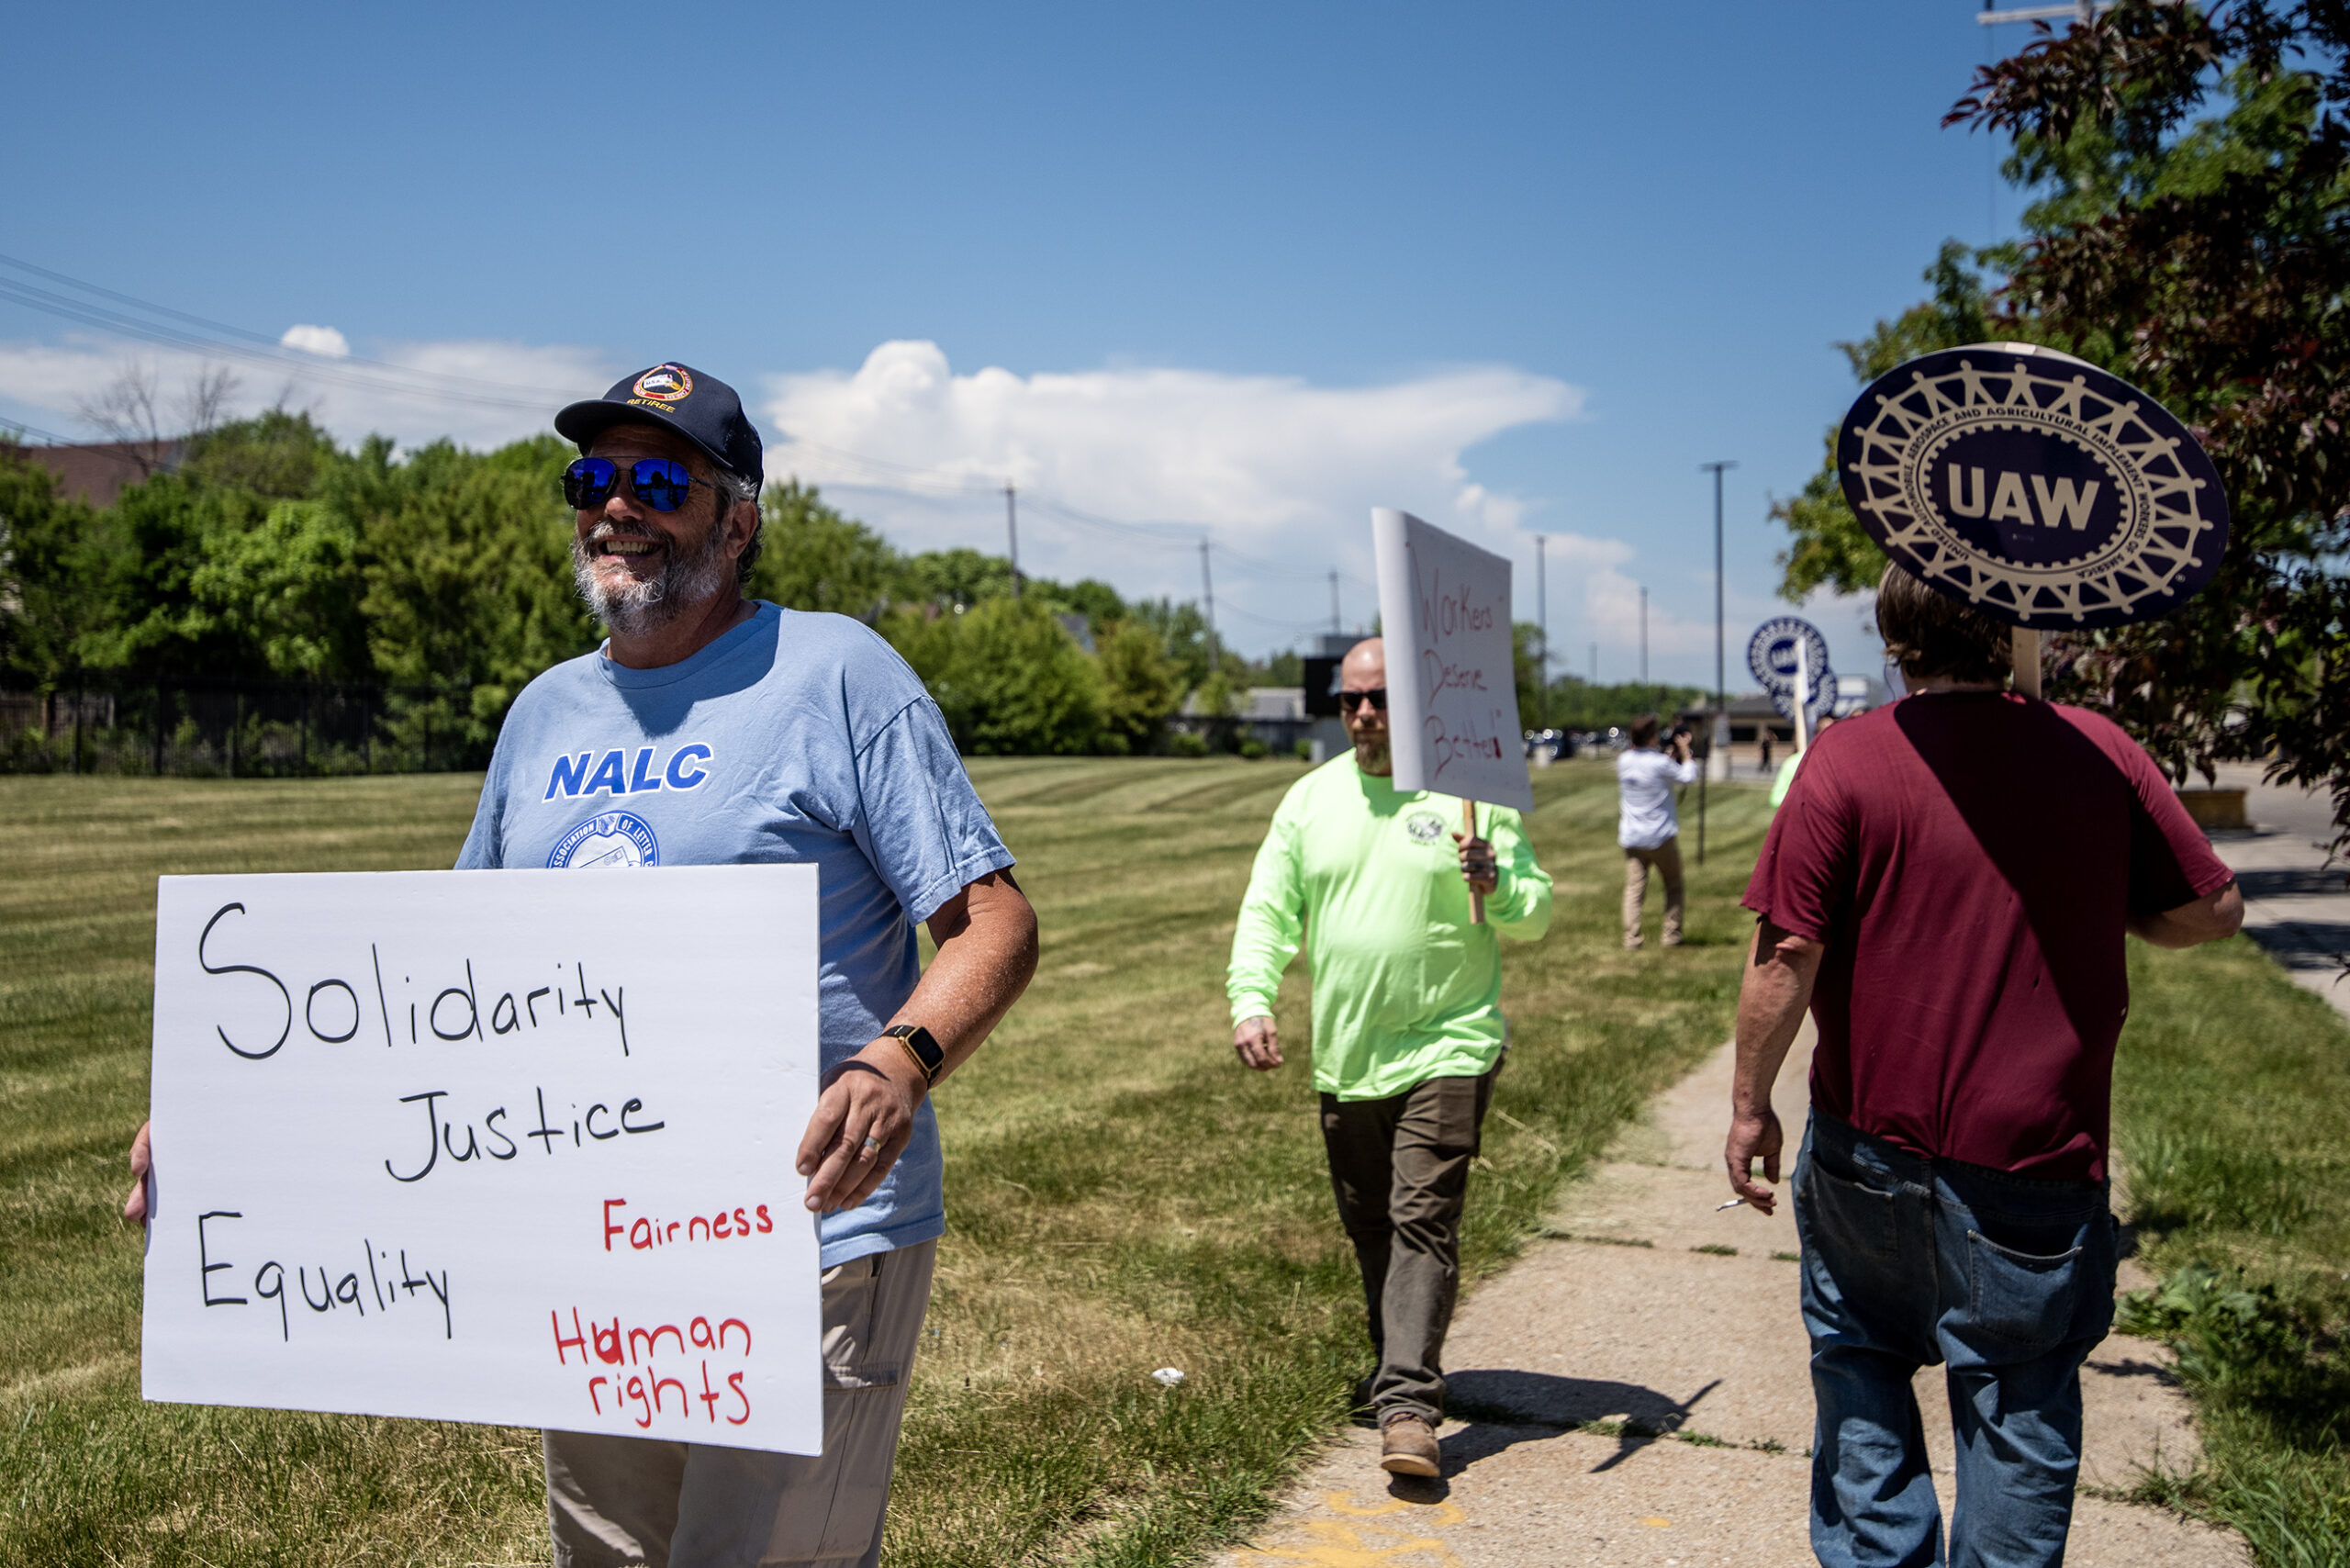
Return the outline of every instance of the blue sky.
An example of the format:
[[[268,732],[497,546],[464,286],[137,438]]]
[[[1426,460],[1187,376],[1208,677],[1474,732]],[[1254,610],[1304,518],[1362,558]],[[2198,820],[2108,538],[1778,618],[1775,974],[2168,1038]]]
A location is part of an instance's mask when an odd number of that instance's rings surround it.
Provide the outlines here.
[[[0,177],[0,253],[271,337],[298,324],[330,328],[363,359],[574,396],[655,360],[677,357],[736,384],[770,436],[771,473],[801,473],[903,545],[1003,547],[1002,476],[1021,482],[1023,566],[1142,594],[1197,594],[1201,532],[1213,538],[1220,626],[1237,647],[1260,654],[1326,622],[1333,568],[1349,625],[1371,613],[1368,506],[1399,504],[1513,556],[1521,617],[1535,618],[1532,534],[1550,533],[1550,625],[1561,666],[1617,680],[1636,673],[1636,584],[1651,588],[1653,677],[1710,683],[1712,489],[1698,463],[1734,458],[1725,490],[1731,655],[1778,600],[1769,497],[1798,488],[1855,386],[1833,346],[1920,296],[1919,273],[1946,236],[1982,243],[2015,217],[1984,137],[1937,126],[1988,50],[1974,0],[1672,6],[738,6],[49,7],[12,18],[21,139]],[[73,409],[135,357],[173,387],[192,359],[0,301],[0,417],[67,436],[89,432]],[[248,404],[286,394],[344,435],[509,440],[543,419],[333,379],[240,364]],[[1841,669],[1873,671],[1878,655],[1856,605],[1815,605]]]

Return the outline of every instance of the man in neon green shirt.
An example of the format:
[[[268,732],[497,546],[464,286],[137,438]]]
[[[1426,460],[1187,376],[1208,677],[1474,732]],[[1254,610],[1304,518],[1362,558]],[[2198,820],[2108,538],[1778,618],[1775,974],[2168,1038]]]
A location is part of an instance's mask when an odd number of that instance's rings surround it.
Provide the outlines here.
[[[1440,1354],[1457,1290],[1459,1234],[1468,1172],[1508,1034],[1501,1013],[1498,935],[1533,941],[1548,929],[1552,884],[1536,862],[1516,811],[1481,806],[1478,832],[1464,834],[1459,799],[1393,788],[1381,641],[1358,643],[1342,662],[1340,704],[1354,750],[1303,778],[1285,796],[1259,854],[1237,924],[1228,978],[1237,1052],[1247,1066],[1265,1071],[1283,1065],[1273,1013],[1281,974],[1304,940],[1313,980],[1313,1069],[1338,1212],[1361,1266],[1377,1367],[1369,1397],[1383,1435],[1382,1466],[1398,1474],[1438,1474],[1436,1427],[1442,1416]],[[1471,890],[1484,896],[1485,924],[1471,924]]]

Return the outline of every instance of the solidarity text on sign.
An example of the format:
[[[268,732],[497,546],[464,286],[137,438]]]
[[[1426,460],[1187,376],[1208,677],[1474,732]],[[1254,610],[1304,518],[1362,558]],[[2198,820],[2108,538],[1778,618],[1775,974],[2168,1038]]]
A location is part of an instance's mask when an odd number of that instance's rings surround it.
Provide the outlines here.
[[[1375,509],[1373,521],[1384,647],[1394,787],[1405,790],[1427,790],[1530,812],[1533,802],[1516,705],[1511,622],[1511,564],[1401,510]]]
[[[606,876],[525,871],[163,878],[159,884],[153,1047],[153,1204],[145,1270],[141,1389],[151,1400],[337,1411],[555,1428],[815,1454],[822,1440],[818,1241],[793,1158],[817,1096],[817,872],[807,866],[654,868]]]

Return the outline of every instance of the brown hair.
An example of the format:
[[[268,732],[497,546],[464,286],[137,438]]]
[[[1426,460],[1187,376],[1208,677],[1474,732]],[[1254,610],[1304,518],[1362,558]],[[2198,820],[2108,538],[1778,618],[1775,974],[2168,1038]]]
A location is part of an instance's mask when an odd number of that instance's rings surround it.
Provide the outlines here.
[[[1875,607],[1875,621],[1888,657],[1912,683],[1936,678],[1969,682],[2003,682],[2012,671],[2010,628],[1963,600],[1938,592],[1897,564],[1889,564],[1880,582]]]
[[[1634,719],[1629,727],[1629,736],[1631,745],[1636,747],[1644,747],[1652,744],[1658,735],[1661,721],[1655,713],[1648,713]]]

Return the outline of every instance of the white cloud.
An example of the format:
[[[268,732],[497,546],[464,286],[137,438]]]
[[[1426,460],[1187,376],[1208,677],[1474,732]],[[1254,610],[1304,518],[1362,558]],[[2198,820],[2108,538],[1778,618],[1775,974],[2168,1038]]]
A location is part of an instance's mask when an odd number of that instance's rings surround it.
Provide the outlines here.
[[[330,326],[297,324],[289,328],[279,340],[282,346],[325,358],[341,359],[349,357],[351,351],[347,341],[341,331]]]
[[[1319,387],[1300,378],[1134,366],[1024,376],[998,367],[957,375],[936,343],[898,340],[877,347],[859,368],[770,376],[765,410],[770,472],[823,485],[905,548],[1004,548],[1003,483],[1020,490],[1023,566],[1046,576],[1105,577],[1128,595],[1193,597],[1200,591],[1198,538],[1214,541],[1219,618],[1237,646],[1280,646],[1328,621],[1328,571],[1339,569],[1346,621],[1364,622],[1372,614],[1369,509],[1400,505],[1516,560],[1530,591],[1531,543],[1520,529],[1528,503],[1472,480],[1463,453],[1513,428],[1578,419],[1585,398],[1569,383],[1505,366],[1467,366],[1366,387]],[[1061,508],[1130,523],[1162,525],[1157,533],[1124,533],[1071,519]]]
[[[237,378],[228,412],[243,417],[273,405],[307,411],[346,445],[380,432],[408,449],[445,438],[476,449],[494,447],[548,429],[554,410],[569,400],[599,395],[619,373],[600,352],[580,347],[487,341],[382,343],[371,358],[322,357],[321,340],[297,344],[300,355],[261,352],[216,356],[73,335],[52,342],[0,342],[0,398],[21,407],[30,421],[62,434],[98,439],[77,413],[135,366],[152,375],[165,424],[172,424],[181,393],[208,368],[227,367]],[[348,357],[348,343],[331,329],[297,327],[290,331],[329,333]]]

